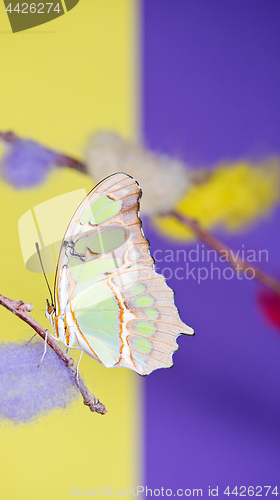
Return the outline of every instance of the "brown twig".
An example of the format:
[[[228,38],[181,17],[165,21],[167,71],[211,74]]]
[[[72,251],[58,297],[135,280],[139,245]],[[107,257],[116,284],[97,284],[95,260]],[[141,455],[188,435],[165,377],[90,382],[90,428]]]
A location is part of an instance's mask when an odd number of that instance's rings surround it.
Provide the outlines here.
[[[260,282],[275,292],[280,296],[280,285],[279,281],[268,275],[264,272],[251,264],[239,258],[234,253],[231,249],[223,244],[215,237],[208,231],[200,226],[198,222],[190,218],[175,211],[171,211],[169,215],[173,216],[183,224],[192,230],[198,238],[209,246],[216,250],[217,252],[226,251],[228,260],[232,266],[235,271],[238,270],[245,272],[247,269],[254,270],[254,277]]]
[[[0,132],[0,139],[4,141],[5,142],[10,143],[17,142],[15,141],[19,138],[12,132]]]
[[[77,368],[75,365],[74,360],[70,357],[66,351],[62,349],[58,343],[49,335],[47,335],[47,343],[64,363],[73,375],[77,386],[82,395],[85,405],[89,407],[92,412],[95,412],[103,415],[107,413],[107,410],[103,404],[89,391],[80,375],[77,378]],[[30,326],[45,340],[46,336],[46,330],[28,313],[32,311],[33,307],[30,303],[26,303],[22,301],[15,301],[0,294],[0,304],[13,313],[22,320],[26,322]]]
[[[62,167],[68,167],[76,170],[83,173],[88,174],[88,172],[86,168],[86,165],[78,160],[62,154],[58,154],[56,157],[55,162],[56,165]]]
[[[86,165],[82,162],[78,160],[58,152],[55,158],[55,162],[56,166],[63,167],[68,167],[74,169],[83,173],[88,173],[86,167]],[[8,131],[10,132],[0,132],[0,140],[4,141],[4,142],[12,144],[13,143],[20,139],[17,135],[12,132]]]

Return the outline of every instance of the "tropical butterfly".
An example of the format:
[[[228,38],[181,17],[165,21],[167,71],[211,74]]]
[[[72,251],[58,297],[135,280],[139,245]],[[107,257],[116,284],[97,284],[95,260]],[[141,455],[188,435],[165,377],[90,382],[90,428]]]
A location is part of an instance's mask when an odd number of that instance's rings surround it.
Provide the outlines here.
[[[163,276],[155,272],[153,260],[149,252],[149,244],[143,233],[139,216],[139,202],[141,191],[137,182],[127,174],[116,173],[103,180],[88,194],[75,213],[68,227],[62,243],[57,268],[55,282],[55,307],[47,302],[46,315],[50,322],[56,339],[64,343],[69,348],[76,346],[106,367],[127,367],[142,375],[146,375],[159,368],[173,366],[172,355],[179,348],[175,340],[180,334],[193,335],[195,331],[180,320],[177,309],[174,304],[174,293],[167,285]]]

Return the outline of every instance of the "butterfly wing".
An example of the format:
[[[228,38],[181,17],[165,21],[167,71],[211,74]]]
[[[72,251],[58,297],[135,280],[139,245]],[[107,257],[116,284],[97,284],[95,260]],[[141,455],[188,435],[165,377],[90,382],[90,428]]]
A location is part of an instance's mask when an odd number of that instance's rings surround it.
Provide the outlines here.
[[[167,285],[163,276],[155,272],[152,258],[149,252],[149,245],[143,234],[138,213],[141,191],[136,181],[125,173],[118,173],[107,178],[97,185],[84,200],[74,215],[67,230],[62,246],[58,264],[55,287],[57,319],[64,320],[66,336],[75,338],[80,348],[107,367],[120,366],[130,368],[143,375],[148,374],[157,368],[173,366],[172,355],[178,348],[176,338],[181,333],[193,335],[193,330],[181,321],[174,303],[173,292]]]

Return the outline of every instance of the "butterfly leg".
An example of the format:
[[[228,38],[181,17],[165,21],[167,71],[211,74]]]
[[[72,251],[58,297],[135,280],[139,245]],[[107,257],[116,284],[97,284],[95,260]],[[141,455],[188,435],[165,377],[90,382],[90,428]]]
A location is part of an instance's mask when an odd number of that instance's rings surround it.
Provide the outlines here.
[[[41,359],[38,365],[39,368],[40,366],[40,365],[42,362],[45,356],[47,347],[47,337],[49,333],[49,332],[47,329],[46,332],[44,346],[44,351]]]
[[[81,352],[78,363],[77,364],[77,373],[76,377],[78,386],[79,386],[79,367],[81,359],[83,354],[83,350],[81,350]]]
[[[33,338],[37,336],[36,332],[26,343],[21,346],[21,347],[25,347],[27,345],[31,342]]]

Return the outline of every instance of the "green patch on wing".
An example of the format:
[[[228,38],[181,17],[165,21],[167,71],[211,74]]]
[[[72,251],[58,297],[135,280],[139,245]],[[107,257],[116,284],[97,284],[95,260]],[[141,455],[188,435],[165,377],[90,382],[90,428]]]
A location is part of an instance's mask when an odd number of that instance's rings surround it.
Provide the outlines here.
[[[134,295],[138,295],[142,293],[145,290],[146,286],[140,283],[135,283],[129,288],[129,292],[132,296]]]
[[[149,340],[145,338],[134,338],[132,341],[132,345],[135,349],[143,354],[150,354],[153,348],[152,342]]]
[[[80,220],[81,224],[86,224],[84,223],[89,222],[92,224],[98,224],[103,222],[113,217],[119,213],[121,209],[122,205],[122,200],[118,200],[114,201],[104,195],[99,197],[96,201],[93,202],[89,208],[85,211]]]
[[[76,281],[78,281],[77,285],[80,286],[85,282],[88,282],[87,287],[105,278],[104,273],[113,272],[117,270],[122,264],[120,258],[112,259],[109,258],[105,259],[95,259],[88,261],[84,263],[72,256],[69,260],[69,269],[71,274]],[[85,284],[82,289],[86,287]],[[77,290],[75,293],[77,294]],[[92,283],[89,282],[92,281]]]
[[[121,228],[107,228],[98,233],[97,233],[92,237],[88,240],[87,246],[91,252],[96,254],[105,253],[109,252],[118,248],[125,243],[126,239],[126,233],[125,229]]]
[[[69,260],[69,270],[72,277],[77,281],[82,271],[85,264],[78,259],[73,257],[72,256]]]
[[[87,244],[86,238],[81,238],[75,245],[75,252],[79,254],[85,255],[86,249],[86,242]]]
[[[146,361],[147,361],[147,356],[143,355],[145,354],[141,354],[138,352],[133,352],[132,357],[133,355],[133,359],[137,364],[139,368],[139,366],[143,369],[144,369]]]
[[[154,320],[158,319],[159,315],[159,313],[156,309],[152,308],[148,309],[144,309],[146,310],[144,311],[146,315],[149,319],[153,319]]]
[[[151,295],[145,294],[146,295],[141,295],[137,297],[133,300],[134,305],[141,308],[144,307],[149,307],[153,305],[155,301],[153,297]]]
[[[82,333],[89,344],[105,366],[110,367],[117,363],[120,357],[121,342],[119,336],[120,329],[119,308],[117,301],[112,291],[111,296],[100,301],[99,299],[110,292],[99,285],[91,288],[97,288],[98,298],[95,297],[95,303],[89,304],[89,298],[84,294],[83,300],[73,301],[72,305],[76,320]]]
[[[153,322],[149,321],[136,321],[134,325],[136,330],[139,335],[142,335],[146,337],[151,337],[156,331],[156,326]]]
[[[75,296],[71,301],[72,308],[76,316],[81,314],[79,311],[84,309],[93,308],[97,305],[111,298],[111,297],[115,297],[112,291],[108,285],[106,281],[105,282],[99,281],[90,286],[87,287],[79,293],[77,293],[77,286],[75,292]]]
[[[121,343],[118,337],[119,331],[119,327],[113,328],[107,327],[105,326],[101,329],[97,329],[93,327],[89,328],[82,325],[81,321],[78,321],[79,326],[88,343],[104,365],[107,367],[112,367],[119,361],[120,355]]]

